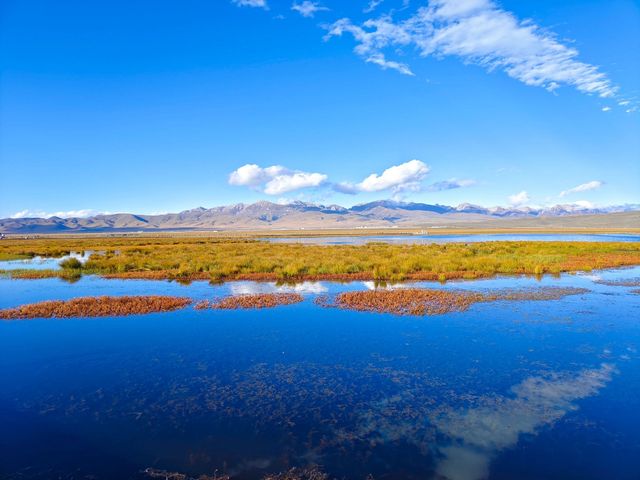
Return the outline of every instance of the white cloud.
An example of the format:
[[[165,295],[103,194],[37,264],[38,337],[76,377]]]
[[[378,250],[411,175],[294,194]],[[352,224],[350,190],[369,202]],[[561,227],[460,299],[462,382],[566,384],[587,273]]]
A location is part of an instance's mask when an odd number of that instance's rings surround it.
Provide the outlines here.
[[[386,59],[383,54],[379,53],[370,55],[366,58],[365,62],[375,64],[379,66],[384,70],[389,69],[395,70],[405,75],[414,76],[414,73],[412,72],[407,64],[402,63]]]
[[[427,6],[419,8],[414,14],[404,21],[395,21],[389,16],[366,20],[359,26],[346,17],[324,27],[328,30],[325,39],[350,33],[358,43],[353,51],[366,61],[410,75],[412,69],[406,64],[387,60],[383,51],[414,47],[421,56],[457,56],[467,63],[477,64],[489,70],[500,69],[511,77],[531,86],[542,87],[552,91],[563,85],[572,86],[581,92],[606,98],[615,96],[617,89],[597,67],[577,60],[579,52],[574,48],[560,43],[555,35],[527,20],[521,21],[511,13],[502,9],[491,0],[431,0]]]
[[[364,58],[366,62],[376,64],[385,69],[391,68],[407,75],[414,75],[407,64],[387,60],[381,49],[390,46],[408,46],[412,41],[412,36],[404,27],[394,24],[389,17],[385,16],[378,19],[371,19],[364,22],[363,27],[352,24],[350,20],[346,18],[341,19],[326,27],[328,32],[323,39],[327,40],[334,36],[340,36],[344,33],[351,33],[358,43],[354,49],[355,53]]]
[[[312,173],[297,171],[291,171],[282,166],[277,165],[263,168],[255,164],[246,164],[231,173],[228,181],[229,185],[244,186],[260,190],[269,195],[277,195],[304,188],[321,186],[327,179],[327,175],[316,173]]]
[[[247,186],[254,187],[265,183],[278,175],[289,173],[287,169],[278,165],[262,168],[255,164],[246,164],[231,173],[228,180],[229,184],[237,186]]]
[[[111,213],[89,209],[84,209],[67,211],[47,212],[41,210],[39,211],[35,211],[26,209],[15,213],[9,217],[13,219],[30,218],[48,218],[52,217],[69,218],[84,218],[97,215],[105,215]]]
[[[320,185],[326,181],[327,175],[316,173],[296,172],[294,173],[278,175],[265,184],[264,193],[271,195],[278,195],[303,188],[316,187]]]
[[[570,194],[579,192],[583,192],[597,189],[604,185],[604,182],[595,180],[577,186],[561,192],[559,196],[563,197]]]
[[[396,192],[410,190],[419,190],[421,181],[429,173],[430,169],[426,164],[419,160],[414,159],[399,165],[393,166],[383,171],[380,175],[373,173],[367,177],[356,186],[358,190],[366,192],[375,192],[392,189]]]
[[[294,2],[291,8],[291,10],[297,11],[299,13],[304,17],[309,18],[314,16],[316,12],[321,11],[328,11],[328,8],[320,5],[319,3],[308,0],[304,0],[302,3]]]
[[[424,162],[415,159],[389,168],[385,170],[379,175],[375,173],[371,174],[359,183],[343,182],[332,185],[333,190],[340,193],[349,194],[356,194],[362,192],[377,192],[387,190],[391,190],[395,195],[409,191],[420,191],[422,187],[421,183],[425,176],[429,173],[430,169]]]
[[[233,3],[239,6],[246,7],[254,7],[268,9],[268,6],[266,0],[232,0],[232,4]]]
[[[447,180],[434,183],[427,188],[431,191],[441,191],[469,187],[475,185],[477,181],[470,179],[465,179],[459,180],[454,178]]]
[[[611,107],[607,106],[603,107],[602,110],[603,112],[607,112],[611,110]]]
[[[523,190],[523,191],[508,197],[509,202],[511,205],[518,206],[525,204],[529,202],[530,198],[527,192]]]

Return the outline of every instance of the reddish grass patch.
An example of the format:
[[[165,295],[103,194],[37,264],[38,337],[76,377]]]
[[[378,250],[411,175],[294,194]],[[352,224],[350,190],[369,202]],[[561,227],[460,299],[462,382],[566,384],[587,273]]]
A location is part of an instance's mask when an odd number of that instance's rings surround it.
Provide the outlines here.
[[[351,310],[382,313],[389,313],[397,315],[435,315],[456,312],[465,311],[472,305],[476,303],[498,301],[555,300],[563,297],[587,292],[589,290],[576,288],[545,288],[533,290],[506,290],[495,293],[488,293],[411,288],[405,289],[383,290],[348,292],[340,293],[334,298],[333,303],[325,296],[316,298],[316,303],[322,306],[334,307]]]
[[[204,309],[255,309],[270,308],[282,305],[288,305],[298,303],[303,301],[302,295],[295,293],[268,293],[266,294],[251,294],[239,295],[227,297],[217,301],[211,302],[207,300],[199,302],[194,308],[199,310]]]
[[[60,318],[77,317],[91,317],[120,316],[158,312],[171,311],[183,308],[191,303],[190,298],[163,296],[127,296],[119,297],[102,296],[98,297],[82,297],[64,301],[47,301],[24,305],[17,307],[0,310],[0,319]]]

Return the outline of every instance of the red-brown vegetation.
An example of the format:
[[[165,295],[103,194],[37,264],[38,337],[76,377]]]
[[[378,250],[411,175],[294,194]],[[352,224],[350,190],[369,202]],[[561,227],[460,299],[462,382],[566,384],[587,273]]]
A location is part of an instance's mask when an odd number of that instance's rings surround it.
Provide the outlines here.
[[[318,297],[316,303],[322,306],[334,306],[339,308],[360,311],[384,313],[389,313],[397,315],[435,315],[453,312],[465,311],[474,303],[498,301],[553,300],[569,295],[584,293],[588,290],[575,288],[544,288],[532,290],[507,290],[491,293],[413,288],[400,289],[345,292],[338,294],[331,303],[327,297]]]
[[[64,301],[46,301],[0,310],[0,319],[60,318],[75,317],[91,317],[120,316],[158,312],[171,311],[183,308],[191,303],[190,298],[163,296],[127,296],[119,297],[102,296],[98,297],[82,297]]]
[[[262,294],[250,294],[238,295],[226,297],[216,301],[211,302],[207,300],[202,301],[196,304],[194,308],[199,310],[204,309],[255,309],[270,308],[282,305],[288,305],[298,303],[303,301],[302,295],[295,293],[266,293]]]

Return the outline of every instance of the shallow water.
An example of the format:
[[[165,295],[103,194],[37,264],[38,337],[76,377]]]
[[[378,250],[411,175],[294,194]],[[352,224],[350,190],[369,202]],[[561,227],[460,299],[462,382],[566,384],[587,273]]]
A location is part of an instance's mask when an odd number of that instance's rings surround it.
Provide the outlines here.
[[[328,236],[306,237],[268,237],[261,239],[275,243],[299,243],[325,245],[360,245],[372,242],[379,242],[397,244],[437,244],[459,242],[469,243],[495,241],[566,241],[571,242],[578,241],[601,242],[640,242],[640,235],[624,234],[484,234],[462,235],[440,235],[436,233],[425,235],[374,235],[352,236]]]
[[[72,252],[68,255],[60,257],[50,257],[36,256],[32,258],[13,260],[8,260],[0,261],[0,270],[57,270],[61,268],[60,263],[65,260],[71,258],[76,258],[82,263],[86,262],[93,252],[94,251],[87,251],[80,253]]]
[[[0,321],[0,478],[143,479],[142,469],[150,466],[194,475],[226,472],[238,479],[253,479],[297,465],[318,463],[333,477],[363,479],[370,473],[377,479],[640,479],[640,321],[640,297],[632,287],[611,286],[598,282],[640,277],[640,267],[537,279],[506,277],[477,281],[376,286],[371,282],[350,283],[308,282],[298,285],[233,281],[216,287],[200,281],[187,285],[161,281],[107,280],[87,276],[72,285],[56,279],[30,280],[0,279],[0,308],[48,299],[66,299],[84,295],[167,294],[203,299],[238,293],[296,291],[305,295],[304,303],[258,311],[184,311],[117,318]],[[549,286],[588,288],[590,292],[553,301],[499,302],[473,305],[468,311],[432,317],[403,317],[321,308],[313,303],[315,296],[367,288],[402,288],[408,285],[434,288],[484,290]]]

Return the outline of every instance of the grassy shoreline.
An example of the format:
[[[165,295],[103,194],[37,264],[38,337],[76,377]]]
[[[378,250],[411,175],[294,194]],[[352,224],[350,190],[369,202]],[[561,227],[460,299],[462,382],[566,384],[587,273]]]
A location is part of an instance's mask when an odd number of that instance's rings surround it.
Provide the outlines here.
[[[1,272],[13,278],[39,278],[60,277],[73,280],[84,274],[95,274],[106,278],[172,280],[209,280],[215,282],[231,280],[286,281],[322,280],[348,281],[353,280],[375,280],[380,281],[476,279],[504,275],[543,275],[640,265],[640,243],[624,242],[590,242],[504,241],[418,245],[371,243],[364,245],[311,245],[295,243],[270,243],[248,239],[197,237],[178,237],[86,238],[78,239],[42,239],[26,241],[6,240],[0,244],[0,257],[61,256],[89,250],[94,252],[86,263],[70,262],[62,270],[22,270]]]

